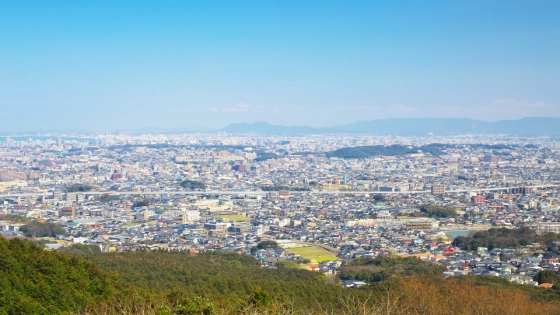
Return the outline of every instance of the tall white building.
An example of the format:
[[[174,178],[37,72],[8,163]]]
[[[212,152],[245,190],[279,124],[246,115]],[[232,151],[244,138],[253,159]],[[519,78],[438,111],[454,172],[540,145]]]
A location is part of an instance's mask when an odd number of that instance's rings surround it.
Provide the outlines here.
[[[200,218],[200,212],[197,210],[188,210],[183,208],[182,210],[182,214],[183,224],[186,224],[190,222],[198,221]]]

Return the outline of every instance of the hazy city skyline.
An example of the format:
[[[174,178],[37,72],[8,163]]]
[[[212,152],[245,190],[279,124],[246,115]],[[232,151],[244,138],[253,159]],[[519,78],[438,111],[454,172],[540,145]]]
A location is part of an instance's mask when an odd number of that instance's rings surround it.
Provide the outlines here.
[[[470,1],[466,3],[436,1],[428,3],[398,2],[277,1],[273,2],[163,2],[131,1],[86,3],[25,1],[0,3],[0,112],[3,119],[0,132],[79,129],[90,130],[196,126],[220,128],[232,123],[264,121],[284,125],[330,126],[358,121],[397,117],[447,117],[470,118],[492,121],[535,116],[560,117],[559,91],[556,86],[560,71],[560,22],[554,17],[560,6],[557,1]]]

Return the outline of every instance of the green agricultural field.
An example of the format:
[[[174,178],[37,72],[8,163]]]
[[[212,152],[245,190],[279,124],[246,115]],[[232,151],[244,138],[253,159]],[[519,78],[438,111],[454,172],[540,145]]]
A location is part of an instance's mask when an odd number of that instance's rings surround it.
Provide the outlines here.
[[[225,221],[233,220],[235,222],[249,221],[250,219],[250,218],[240,215],[219,215],[215,217],[217,218],[221,218]]]
[[[303,258],[316,261],[319,263],[328,260],[337,260],[333,253],[321,248],[312,246],[293,248],[286,249],[287,252],[302,256]]]

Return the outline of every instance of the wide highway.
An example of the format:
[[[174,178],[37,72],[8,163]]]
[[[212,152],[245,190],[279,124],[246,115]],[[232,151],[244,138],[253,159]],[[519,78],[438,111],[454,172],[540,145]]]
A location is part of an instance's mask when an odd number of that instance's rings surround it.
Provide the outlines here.
[[[259,195],[264,196],[271,192],[269,191],[187,191],[181,190],[169,191],[165,190],[163,191],[92,191],[84,192],[82,193],[89,196],[94,195],[112,194],[110,195]],[[432,192],[428,190],[423,190],[421,191],[290,191],[290,195],[307,194],[318,194],[322,195],[329,194],[409,194],[429,194]],[[501,191],[519,187],[493,187],[489,188],[478,188],[454,190],[445,191],[445,193],[461,193],[474,192],[497,191]],[[29,193],[0,194],[0,198],[27,197],[53,196],[53,192],[33,192]],[[527,186],[523,186],[527,188],[547,188],[560,187],[560,184],[549,184],[551,185]]]

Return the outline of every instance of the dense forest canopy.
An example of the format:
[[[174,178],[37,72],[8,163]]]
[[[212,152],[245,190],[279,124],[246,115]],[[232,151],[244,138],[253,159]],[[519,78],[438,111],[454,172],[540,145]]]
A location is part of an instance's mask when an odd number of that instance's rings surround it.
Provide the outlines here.
[[[179,288],[183,291],[193,296],[201,296],[216,300],[225,300],[234,305],[240,305],[244,303],[247,296],[251,295],[257,288],[279,299],[289,299],[294,295],[302,298],[307,302],[316,300],[326,304],[336,303],[338,295],[342,293],[340,286],[336,284],[328,284],[326,277],[322,274],[299,269],[283,269],[271,270],[262,268],[256,259],[251,257],[232,253],[219,253],[211,252],[192,255],[181,252],[154,251],[148,252],[114,253],[99,255],[88,255],[84,257],[105,271],[114,273],[125,282],[152,293],[171,292]]]
[[[96,303],[113,296],[116,288],[114,282],[104,273],[87,261],[57,253],[45,251],[33,243],[17,239],[7,240],[0,237],[0,314],[59,314],[64,311],[70,312],[85,308],[88,303]]]

